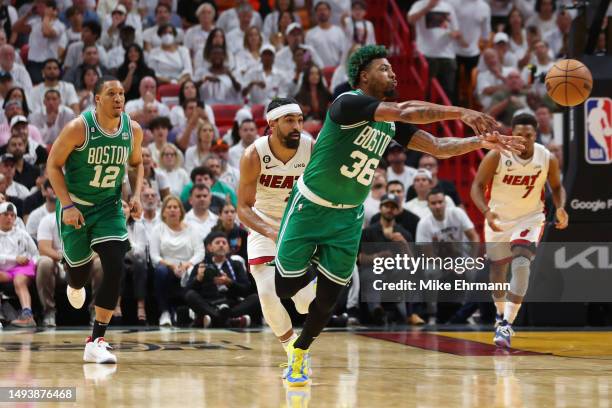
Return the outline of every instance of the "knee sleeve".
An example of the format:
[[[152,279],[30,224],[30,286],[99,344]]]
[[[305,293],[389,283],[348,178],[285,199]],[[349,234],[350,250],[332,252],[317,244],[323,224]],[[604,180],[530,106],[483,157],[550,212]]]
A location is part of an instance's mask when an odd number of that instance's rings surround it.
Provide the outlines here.
[[[107,241],[95,245],[92,249],[98,253],[102,268],[103,276],[102,281],[96,295],[95,306],[109,310],[113,310],[116,306],[120,291],[120,285],[122,277],[124,265],[124,258],[128,248],[127,241]]]
[[[306,272],[304,275],[296,277],[283,277],[276,268],[274,277],[275,281],[275,290],[278,297],[282,299],[287,299],[292,297],[301,289],[307,285],[308,281],[308,275]]]
[[[319,274],[317,280],[316,296],[309,308],[316,307],[320,313],[331,313],[335,306],[345,285],[340,285],[330,280],[322,274]]]
[[[510,283],[510,292],[516,295],[521,297],[525,296],[528,288],[530,271],[530,260],[524,256],[521,255],[516,257],[512,260],[511,266],[512,270],[512,277]]]
[[[92,260],[86,264],[76,267],[72,267],[65,263],[65,268],[67,276],[67,281],[69,286],[75,289],[79,289],[84,287],[90,278],[91,272]]]
[[[279,297],[276,292],[275,285],[275,271],[274,267],[262,264],[263,265],[252,265],[251,268],[253,277],[256,283],[259,298],[263,315],[266,321],[269,325],[276,336],[280,337],[289,331],[292,327],[292,323],[288,313],[282,304]]]

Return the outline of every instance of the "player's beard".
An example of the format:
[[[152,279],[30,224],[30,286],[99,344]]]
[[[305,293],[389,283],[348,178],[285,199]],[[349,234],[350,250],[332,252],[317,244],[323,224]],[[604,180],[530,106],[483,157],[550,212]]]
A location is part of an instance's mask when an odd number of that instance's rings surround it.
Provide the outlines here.
[[[385,89],[384,93],[383,94],[386,99],[394,99],[397,95],[397,91],[395,86],[392,86],[392,87]]]
[[[290,132],[286,135],[281,135],[280,139],[282,144],[287,148],[292,149],[296,149],[299,147],[300,137],[299,139],[300,133],[301,132]],[[293,138],[294,136],[298,136],[297,138]]]

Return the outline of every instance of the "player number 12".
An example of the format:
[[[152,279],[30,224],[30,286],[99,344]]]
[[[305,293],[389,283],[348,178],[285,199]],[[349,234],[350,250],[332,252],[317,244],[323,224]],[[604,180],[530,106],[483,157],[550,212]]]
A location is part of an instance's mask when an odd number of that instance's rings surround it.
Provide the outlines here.
[[[368,161],[368,156],[360,150],[354,150],[350,155],[350,157],[356,160],[352,163],[352,167],[350,170],[345,164],[340,168],[340,172],[344,177],[353,178],[357,177],[356,180],[362,185],[369,186],[373,178],[374,174],[380,160],[376,158],[370,158]]]
[[[94,167],[95,175],[92,181],[88,184],[93,187],[100,188],[110,188],[115,187],[115,182],[118,175],[120,171],[120,167],[116,166],[108,166],[104,171],[104,177],[102,177],[102,172],[104,168],[102,165],[97,165]]]

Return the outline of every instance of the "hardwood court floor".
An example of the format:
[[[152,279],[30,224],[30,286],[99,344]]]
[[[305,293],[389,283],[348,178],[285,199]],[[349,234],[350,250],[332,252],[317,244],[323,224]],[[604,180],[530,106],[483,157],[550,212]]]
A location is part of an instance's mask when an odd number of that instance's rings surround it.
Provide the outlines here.
[[[25,331],[0,331],[0,386],[77,386],[77,402],[57,404],[55,406],[123,407],[461,407],[610,407],[612,403],[612,332],[518,332],[514,342],[517,348],[501,354],[490,345],[492,332],[437,332],[415,331],[391,332],[324,332],[311,350],[314,371],[312,386],[304,389],[285,389],[280,378],[281,370],[277,365],[285,360],[280,346],[270,332],[239,332],[220,330],[111,330],[107,337],[115,348],[119,361],[117,367],[82,363],[83,342],[90,330],[59,330],[33,333]],[[30,403],[15,406],[47,407],[53,404]]]

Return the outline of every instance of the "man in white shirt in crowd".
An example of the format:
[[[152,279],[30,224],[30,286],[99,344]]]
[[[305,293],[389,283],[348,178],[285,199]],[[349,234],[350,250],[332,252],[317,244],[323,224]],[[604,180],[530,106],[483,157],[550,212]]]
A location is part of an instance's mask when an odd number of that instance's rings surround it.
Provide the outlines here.
[[[404,208],[418,216],[421,219],[431,214],[427,199],[429,192],[432,190],[433,182],[432,176],[430,171],[425,169],[418,169],[413,182],[413,186],[417,196],[404,204]],[[453,200],[449,197],[445,195],[444,197],[446,204],[446,208],[451,208],[455,207]]]
[[[216,12],[214,7],[209,3],[203,3],[197,8],[196,13],[199,22],[200,23],[189,28],[185,33],[184,40],[184,44],[190,51],[192,58],[198,50],[202,48],[203,44],[205,44],[209,34],[215,26],[215,20]]]
[[[66,124],[75,117],[75,113],[68,107],[61,104],[61,94],[55,89],[48,89],[45,94],[43,103],[45,108],[31,114],[31,123],[35,126],[40,129],[42,139],[44,144],[51,145],[55,140]]]
[[[274,66],[276,51],[273,45],[267,44],[260,48],[260,57],[261,63],[248,70],[243,77],[242,83],[243,87],[242,91],[242,95],[248,99],[250,104],[262,104],[267,106],[271,100],[277,97],[288,97],[289,91],[286,76]]]
[[[239,27],[240,23],[239,22],[238,9],[241,5],[245,4],[249,4],[248,0],[238,0],[235,7],[228,9],[221,13],[216,23],[216,26],[222,29],[226,34]],[[262,19],[260,13],[252,13],[252,17],[249,26],[255,26],[261,29],[262,25]]]
[[[245,48],[244,47],[244,40],[245,34],[250,25],[254,12],[252,6],[248,3],[244,3],[235,8],[238,16],[239,26],[227,33],[226,38],[226,43],[228,48],[228,52],[234,54]]]
[[[547,94],[545,83],[545,78],[547,73],[553,66],[555,62],[551,59],[548,45],[545,41],[541,40],[535,43],[534,48],[535,61],[524,67],[521,73],[521,77],[526,84],[530,84],[533,91],[537,94],[542,97]]]
[[[239,130],[240,142],[229,148],[229,155],[228,164],[233,167],[238,169],[240,165],[240,160],[246,148],[249,146],[258,138],[256,122],[251,119],[246,119],[240,123]]]
[[[490,48],[483,51],[482,56],[486,69],[478,71],[476,89],[476,95],[484,110],[490,108],[492,100],[492,95],[497,92],[505,89],[506,79],[505,79],[511,69],[501,65],[497,52]]]
[[[129,114],[133,118],[143,114],[143,111],[145,107],[145,103],[152,103],[156,106],[159,116],[170,117],[170,112],[168,107],[160,102],[156,98],[156,82],[154,78],[150,76],[146,76],[140,81],[139,88],[140,97],[141,98],[129,101],[125,105],[125,112]]]
[[[99,58],[102,65],[106,66],[107,55],[104,47],[98,43],[101,33],[101,28],[98,22],[91,21],[83,23],[81,35],[81,41],[70,44],[66,52],[66,56],[64,62],[64,71],[66,72],[70,69],[75,67],[83,63],[83,51],[86,46],[96,46],[98,50]]]
[[[404,147],[397,143],[393,142],[389,147],[387,153],[387,161],[389,164],[387,171],[387,182],[397,180],[401,182],[403,186],[409,186],[413,184],[413,180],[417,170],[405,164],[407,158]]]
[[[4,193],[9,196],[15,197],[23,200],[29,196],[29,190],[25,186],[15,181],[14,182],[15,170],[15,160],[14,156],[10,153],[4,153],[0,158],[0,174],[4,175],[7,187]]]
[[[52,89],[56,89],[60,93],[62,103],[71,108],[76,115],[80,113],[78,96],[75,89],[74,84],[60,80],[60,74],[61,70],[59,61],[55,59],[50,59],[44,62],[43,72],[44,82],[37,85],[32,89],[29,100],[32,111],[42,110],[44,103],[44,96],[47,90]]]
[[[295,73],[296,65],[294,61],[293,55],[296,49],[301,48],[305,50],[308,53],[313,64],[321,67],[325,66],[323,62],[315,49],[309,45],[304,44],[304,35],[302,26],[298,23],[290,23],[285,32],[287,45],[279,50],[275,59],[275,66],[288,78],[293,79]]]
[[[331,14],[331,5],[326,1],[320,0],[315,3],[315,10],[317,25],[309,30],[306,34],[305,43],[316,49],[324,65],[320,68],[340,65],[344,51],[348,46],[348,42],[343,30],[330,22]]]
[[[538,125],[537,129],[536,142],[542,144],[546,146],[553,142],[554,142],[553,125],[553,116],[550,109],[547,105],[541,105],[536,108],[535,115]]]
[[[22,158],[31,165],[41,165],[45,164],[48,156],[48,152],[46,147],[33,140],[31,133],[32,126],[29,123],[28,118],[22,115],[12,116],[10,123],[10,135],[9,140],[14,137],[18,137],[22,139],[25,146],[25,151]],[[0,154],[7,152],[8,144],[7,145],[0,147]]]
[[[141,197],[141,201],[143,209],[142,220],[147,236],[150,237],[154,228],[161,220],[160,216],[159,197],[155,189],[146,186],[142,188]]]
[[[125,53],[127,49],[131,44],[135,43],[135,29],[129,25],[125,25],[120,28],[119,35],[120,43],[109,50],[107,54],[107,63],[106,65],[108,69],[117,69],[123,64],[125,57]]]
[[[497,52],[500,63],[505,67],[514,68],[518,68],[518,58],[510,49],[509,40],[509,36],[503,32],[499,32],[494,35],[493,41],[493,49]],[[483,65],[480,62],[479,66]]]
[[[43,185],[41,192],[45,200],[45,203],[30,213],[27,218],[26,230],[36,241],[39,224],[46,215],[55,214],[56,204],[56,196],[50,183],[47,179]]]
[[[4,123],[0,124],[0,146],[4,146],[8,141],[8,140],[11,135],[11,122],[14,117],[19,116],[25,116],[22,100],[9,100],[4,107],[5,109],[4,113],[6,120]],[[29,124],[28,127],[28,133],[30,138],[38,142],[42,142],[42,138],[40,133],[36,126]]]
[[[144,49],[148,52],[153,48],[161,46],[161,39],[158,34],[158,28],[171,23],[170,20],[172,14],[170,8],[165,3],[159,3],[155,9],[155,19],[156,23],[155,25],[144,30],[142,35],[144,43]],[[176,27],[176,34],[175,39],[176,43],[182,44],[183,42],[184,33],[182,29]]]
[[[455,43],[464,41],[458,25],[454,7],[444,0],[417,0],[408,11],[407,21],[415,26],[418,50],[425,56],[428,62],[430,78],[436,78],[451,100],[451,102],[455,100],[457,63],[456,65]]]
[[[191,189],[189,200],[189,203],[192,207],[190,211],[185,214],[185,222],[193,226],[200,236],[200,240],[203,242],[206,237],[217,222],[218,216],[213,213],[209,210],[211,203],[212,195],[209,188],[203,184],[195,184]]]
[[[135,33],[136,43],[142,46],[142,17],[136,12],[132,12],[134,1],[130,0],[131,1],[124,1],[113,8],[111,15],[107,15],[104,20],[102,26],[102,32],[103,32],[101,40],[103,46],[108,49],[120,44],[119,31],[124,24],[134,27]]]
[[[0,71],[10,73],[13,82],[13,86],[21,87],[28,92],[32,87],[32,82],[29,74],[23,65],[15,63],[15,49],[10,44],[0,45]]]

